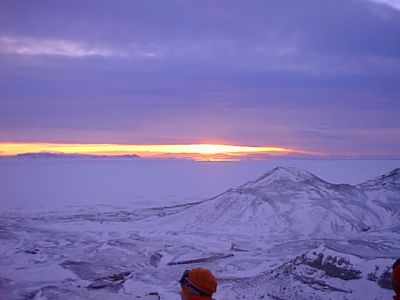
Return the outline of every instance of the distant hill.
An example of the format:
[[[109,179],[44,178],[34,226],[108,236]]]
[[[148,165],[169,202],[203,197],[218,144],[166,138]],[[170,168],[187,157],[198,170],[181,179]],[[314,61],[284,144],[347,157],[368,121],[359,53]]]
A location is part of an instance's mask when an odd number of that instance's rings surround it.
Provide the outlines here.
[[[94,159],[115,158],[131,158],[135,159],[141,157],[135,154],[119,155],[104,155],[82,154],[73,154],[54,152],[33,152],[31,153],[25,153],[9,156],[4,156],[2,157],[11,158],[16,158],[39,159],[78,159],[87,158]]]

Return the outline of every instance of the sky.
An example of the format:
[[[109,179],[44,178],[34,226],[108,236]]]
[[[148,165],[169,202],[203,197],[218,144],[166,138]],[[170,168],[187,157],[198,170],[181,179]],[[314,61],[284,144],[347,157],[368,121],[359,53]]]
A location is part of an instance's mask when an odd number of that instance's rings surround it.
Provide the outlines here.
[[[331,156],[400,158],[400,0],[371,0],[237,1],[182,1],[10,1],[2,0],[0,4],[0,155],[5,153],[1,143],[105,144],[142,145],[209,144],[284,148],[286,152]],[[26,146],[25,153],[32,149]]]

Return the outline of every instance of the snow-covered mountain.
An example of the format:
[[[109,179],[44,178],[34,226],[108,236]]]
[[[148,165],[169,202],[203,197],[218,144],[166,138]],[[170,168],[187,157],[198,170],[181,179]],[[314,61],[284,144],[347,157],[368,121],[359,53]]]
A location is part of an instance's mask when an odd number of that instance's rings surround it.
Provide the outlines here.
[[[187,220],[186,228],[193,228],[222,231],[230,231],[229,228],[236,232],[246,232],[250,231],[267,236],[271,239],[310,238],[355,234],[371,231],[396,229],[399,225],[400,199],[400,191],[399,168],[376,179],[358,185],[338,184],[331,184],[304,170],[293,168],[286,168],[278,167],[268,172],[256,180],[248,182],[237,188],[228,190],[220,195],[191,207],[179,214],[179,226],[183,226],[181,220]]]
[[[384,215],[386,226],[400,233],[400,168],[397,168],[388,173],[355,186],[364,192],[369,201],[369,206],[375,209],[378,213]]]
[[[251,299],[389,299],[393,293],[390,289],[391,263],[400,255],[400,191],[399,169],[357,185],[329,183],[304,170],[293,168],[275,168],[259,178],[207,200],[175,206],[127,210],[102,211],[98,208],[75,212],[62,211],[28,215],[18,213],[0,215],[0,263],[0,294],[7,299],[155,299],[171,300],[179,298],[177,280],[184,269],[200,266],[213,270],[219,282],[216,300]]]

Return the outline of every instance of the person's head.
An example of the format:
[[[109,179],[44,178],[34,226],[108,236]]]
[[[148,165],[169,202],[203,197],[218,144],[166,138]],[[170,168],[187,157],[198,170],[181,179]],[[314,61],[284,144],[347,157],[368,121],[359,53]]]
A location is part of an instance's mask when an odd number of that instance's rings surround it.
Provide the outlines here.
[[[215,277],[212,272],[206,269],[202,268],[196,268],[189,270],[185,270],[180,280],[179,280],[181,287],[181,293],[182,299],[188,300],[203,299],[211,299],[214,292],[216,292],[217,286],[217,281]]]
[[[393,271],[392,282],[393,290],[395,291],[396,295],[400,296],[400,259],[397,259],[393,265]]]

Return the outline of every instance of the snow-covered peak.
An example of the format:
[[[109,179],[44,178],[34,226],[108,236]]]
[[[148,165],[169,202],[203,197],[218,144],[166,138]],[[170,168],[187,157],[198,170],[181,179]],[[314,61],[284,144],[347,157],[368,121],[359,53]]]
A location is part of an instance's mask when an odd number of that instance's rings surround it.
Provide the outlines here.
[[[305,170],[293,167],[276,167],[254,181],[251,181],[241,186],[241,188],[259,186],[263,186],[268,185],[275,182],[289,181],[294,183],[313,182],[322,182],[322,180],[313,174]]]
[[[376,188],[380,187],[391,188],[400,189],[400,168],[397,168],[385,174],[375,178],[359,184],[360,187],[367,188]]]
[[[371,188],[356,187],[349,185],[337,185],[326,182],[309,172],[301,169],[278,167],[268,172],[256,180],[247,183],[235,189],[230,189],[223,193],[206,201],[201,202],[183,211],[178,220],[178,226],[182,226],[182,219],[190,220],[189,227],[206,228],[217,228],[236,227],[240,230],[251,230],[263,228],[263,234],[268,234],[270,238],[309,236],[318,237],[331,235],[356,234],[387,227],[394,228],[398,223],[393,216],[393,212],[399,211],[397,197],[392,196],[392,189],[378,197],[365,192]]]
[[[386,180],[396,181],[400,182],[400,168],[396,168],[388,173],[381,176],[382,179],[388,179]]]

